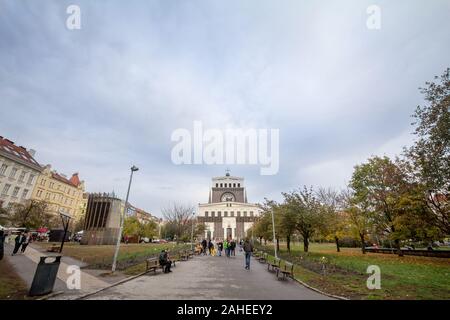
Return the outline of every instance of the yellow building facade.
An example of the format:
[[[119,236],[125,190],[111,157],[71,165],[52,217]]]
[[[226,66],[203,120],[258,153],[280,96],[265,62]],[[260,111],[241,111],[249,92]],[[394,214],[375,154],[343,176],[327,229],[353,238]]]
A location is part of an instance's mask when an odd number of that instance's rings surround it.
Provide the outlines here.
[[[85,213],[85,205],[86,199],[82,198],[85,191],[84,181],[80,181],[77,173],[75,173],[69,178],[62,174],[57,173],[55,170],[51,170],[51,165],[46,165],[38,177],[32,193],[32,199],[44,201],[49,204],[49,212],[50,212],[56,215],[62,212],[71,215],[76,222],[83,217]]]

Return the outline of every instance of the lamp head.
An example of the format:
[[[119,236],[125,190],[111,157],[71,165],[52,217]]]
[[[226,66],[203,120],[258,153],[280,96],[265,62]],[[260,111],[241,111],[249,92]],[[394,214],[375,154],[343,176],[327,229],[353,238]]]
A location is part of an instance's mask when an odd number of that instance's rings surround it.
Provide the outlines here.
[[[135,172],[133,171],[138,171],[139,169],[139,168],[133,165],[131,168],[131,171]]]

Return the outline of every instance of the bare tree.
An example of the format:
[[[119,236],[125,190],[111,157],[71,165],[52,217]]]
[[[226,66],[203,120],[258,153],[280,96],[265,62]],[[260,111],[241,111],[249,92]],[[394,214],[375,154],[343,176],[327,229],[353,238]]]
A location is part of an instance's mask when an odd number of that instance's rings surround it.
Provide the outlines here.
[[[162,209],[162,213],[168,224],[174,228],[177,244],[182,238],[190,237],[191,229],[193,221],[193,217],[194,207],[190,205],[186,205],[174,203],[169,206]]]

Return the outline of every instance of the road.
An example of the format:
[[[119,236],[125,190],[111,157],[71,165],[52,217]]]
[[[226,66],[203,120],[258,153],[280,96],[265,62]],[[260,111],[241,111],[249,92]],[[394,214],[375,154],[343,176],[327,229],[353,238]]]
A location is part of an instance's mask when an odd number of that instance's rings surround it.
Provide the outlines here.
[[[159,270],[156,275],[151,272],[145,275],[98,293],[86,298],[91,300],[102,299],[174,299],[178,300],[211,299],[229,300],[240,299],[251,299],[272,300],[281,299],[308,300],[331,299],[305,287],[290,279],[286,281],[277,280],[276,275],[267,270],[267,266],[252,259],[251,264],[251,270],[244,270],[244,256],[238,252],[236,257],[229,258],[225,257],[197,256],[188,261],[178,263],[172,273],[164,274]]]

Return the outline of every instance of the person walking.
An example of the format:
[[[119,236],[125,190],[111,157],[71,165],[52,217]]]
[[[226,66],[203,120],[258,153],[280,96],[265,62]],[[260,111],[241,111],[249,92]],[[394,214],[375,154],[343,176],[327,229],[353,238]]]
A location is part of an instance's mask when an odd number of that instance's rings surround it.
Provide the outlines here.
[[[203,239],[201,245],[202,243],[202,254],[205,255],[206,255],[206,251],[207,243],[206,239]]]
[[[24,253],[29,243],[32,241],[31,236],[29,233],[25,233],[25,239],[23,243],[22,242],[21,253]]]
[[[230,255],[235,256],[236,243],[235,240],[231,240],[230,247]]]
[[[250,261],[253,250],[253,246],[247,237],[245,241],[244,240],[243,248],[245,255],[245,269],[250,270]]]
[[[15,239],[15,244],[14,249],[12,255],[13,256],[17,253],[22,244],[25,241],[25,237],[23,232],[21,232]]]
[[[208,251],[209,255],[212,255],[214,245],[213,244],[212,240],[208,240]]]
[[[222,254],[223,246],[223,242],[221,241],[220,240],[217,246],[218,248],[218,256],[221,256]]]
[[[228,239],[225,239],[223,245],[225,252],[226,257],[227,257],[231,256],[229,254],[229,244]]]

